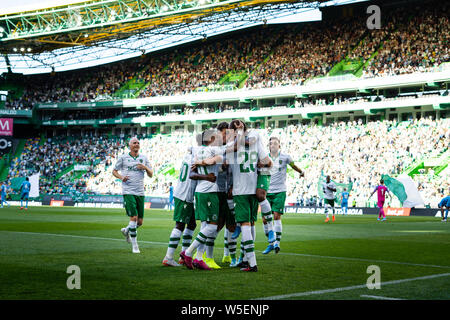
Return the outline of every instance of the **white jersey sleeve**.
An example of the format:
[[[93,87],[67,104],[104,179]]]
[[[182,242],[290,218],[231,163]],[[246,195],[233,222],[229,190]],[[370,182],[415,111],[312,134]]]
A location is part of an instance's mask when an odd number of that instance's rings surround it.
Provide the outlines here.
[[[114,167],[114,171],[115,170],[119,171],[122,170],[123,165],[123,161],[124,155],[120,155],[122,156],[119,156],[116,163]]]
[[[212,158],[218,155],[222,156],[222,152],[220,148],[214,147],[204,146],[200,147],[196,150],[195,159],[199,161],[207,159]],[[205,180],[198,180],[195,192],[204,193],[218,192],[218,187],[217,182],[212,182]],[[211,173],[215,175],[217,180],[219,169],[220,164],[213,164],[215,165],[203,166],[199,166],[197,169],[198,173],[201,174],[207,175]]]

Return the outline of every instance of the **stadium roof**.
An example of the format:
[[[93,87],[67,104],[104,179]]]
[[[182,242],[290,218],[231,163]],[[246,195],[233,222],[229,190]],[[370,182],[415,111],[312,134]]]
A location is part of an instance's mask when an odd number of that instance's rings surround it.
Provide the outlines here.
[[[17,12],[17,6],[0,12],[0,52],[6,59],[0,59],[0,72],[11,71],[26,74],[68,70],[97,65],[138,56],[145,53],[235,30],[268,23],[277,19],[314,12],[315,15],[308,14],[306,20],[320,20],[319,6],[357,2],[359,1],[329,1],[324,4],[325,0],[314,1],[310,0],[128,0],[74,1],[57,1],[58,6],[41,8],[35,4],[21,7],[25,11]]]

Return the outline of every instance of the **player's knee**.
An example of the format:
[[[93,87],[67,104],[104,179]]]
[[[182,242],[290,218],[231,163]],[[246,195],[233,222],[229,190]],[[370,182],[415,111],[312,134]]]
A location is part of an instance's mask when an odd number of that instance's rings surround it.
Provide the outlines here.
[[[197,226],[196,221],[195,223],[195,219],[192,223],[192,221],[188,223],[190,224],[187,225],[187,228],[191,230],[195,230]]]
[[[183,232],[185,228],[185,224],[180,222],[176,222],[175,228],[182,232]]]
[[[217,232],[219,232],[224,227],[225,223],[225,221],[222,221],[220,219],[217,225]]]
[[[260,202],[261,202],[265,200],[266,198],[266,191],[262,189],[256,189],[256,197],[259,203]]]

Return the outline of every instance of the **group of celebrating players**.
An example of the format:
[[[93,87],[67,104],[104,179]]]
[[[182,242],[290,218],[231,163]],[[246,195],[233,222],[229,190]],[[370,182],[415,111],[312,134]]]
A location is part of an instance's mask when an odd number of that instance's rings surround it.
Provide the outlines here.
[[[240,120],[234,120],[229,123],[223,121],[214,129],[206,130],[196,136],[197,145],[189,148],[182,162],[179,179],[173,193],[175,205],[174,216],[175,226],[171,232],[167,251],[162,263],[167,266],[185,266],[190,269],[194,268],[208,270],[220,268],[214,260],[213,256],[214,242],[221,229],[225,227],[223,263],[230,263],[230,267],[237,267],[244,271],[254,272],[258,270],[254,251],[255,229],[259,206],[261,210],[264,229],[269,244],[262,254],[267,254],[272,251],[279,252],[282,232],[281,217],[283,213],[286,196],[286,173],[288,164],[303,177],[303,171],[297,167],[290,156],[280,151],[280,141],[276,136],[269,139],[269,154],[264,147],[257,130],[247,130],[246,124]],[[139,140],[133,137],[130,141],[130,153],[119,157],[112,174],[123,181],[124,206],[130,218],[130,224],[121,230],[127,240],[132,243],[133,252],[139,252],[136,236],[138,227],[142,225],[143,219],[144,198],[143,181],[145,170],[150,178],[153,172],[145,155],[139,155]],[[177,263],[173,257],[179,243],[182,239],[182,249]],[[236,256],[237,237],[241,236],[240,247],[240,258]],[[192,237],[197,226],[196,220],[201,222],[200,229],[195,238]],[[126,175],[119,174],[126,171]]]
[[[280,139],[274,136],[269,138],[269,153],[264,146],[257,130],[248,130],[246,124],[240,120],[234,120],[229,123],[223,122],[213,129],[207,129],[196,136],[196,146],[189,147],[181,165],[178,182],[173,192],[175,225],[170,234],[168,247],[162,265],[176,267],[184,265],[190,269],[210,270],[221,268],[214,260],[213,254],[215,239],[224,226],[224,252],[222,263],[229,263],[230,267],[238,267],[241,271],[254,272],[258,270],[254,249],[255,237],[255,224],[260,206],[264,230],[268,243],[267,247],[262,253],[279,252],[282,233],[281,217],[284,211],[286,196],[286,177],[288,164],[303,177],[305,173],[296,166],[290,155],[280,152]],[[137,229],[143,224],[144,206],[144,187],[143,180],[146,172],[150,178],[154,175],[146,155],[139,154],[139,139],[133,138],[129,141],[130,153],[120,156],[113,170],[113,175],[122,181],[125,211],[130,218],[128,226],[121,229],[127,241],[132,243],[132,252],[140,253],[137,241]],[[326,218],[325,222],[329,221],[328,212],[332,211],[332,221],[335,221],[334,203],[336,188],[329,175],[323,185]],[[387,220],[383,209],[385,196],[389,192],[382,182],[376,187],[371,196],[377,191],[380,211],[378,219]],[[182,246],[180,256],[177,263],[173,257],[181,239]],[[200,230],[194,239],[194,232],[197,226],[196,220],[201,222]],[[240,257],[236,255],[237,240],[240,235]],[[349,194],[344,190],[342,202],[347,202]]]
[[[273,250],[279,253],[282,230],[281,218],[286,197],[286,176],[287,164],[302,175],[302,170],[296,167],[290,156],[280,152],[280,140],[275,137],[270,138],[269,145],[270,153],[266,152],[258,132],[254,130],[249,131],[243,121],[234,120],[229,123],[223,121],[214,129],[206,130],[197,136],[197,146],[189,148],[180,168],[180,177],[174,192],[175,207],[174,214],[175,226],[171,232],[168,249],[162,263],[167,266],[177,266],[184,265],[190,269],[194,268],[208,270],[221,268],[213,259],[214,242],[221,229],[225,226],[223,263],[230,263],[230,267],[238,267],[241,271],[257,272],[256,256],[254,251],[255,233],[255,225],[260,205],[265,233],[268,239],[268,246],[263,253],[266,254]],[[181,238],[182,247],[178,263],[174,259],[174,253]],[[196,227],[196,220],[201,221],[201,226],[196,238],[192,241],[194,231]],[[241,235],[240,258],[236,257],[237,238]]]

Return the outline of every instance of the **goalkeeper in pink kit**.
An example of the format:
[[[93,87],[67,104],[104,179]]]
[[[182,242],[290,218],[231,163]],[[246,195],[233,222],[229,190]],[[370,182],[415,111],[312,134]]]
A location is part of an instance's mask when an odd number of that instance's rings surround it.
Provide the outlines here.
[[[386,193],[391,199],[391,197],[390,193],[388,189],[384,184],[384,180],[382,178],[380,181],[380,185],[377,186],[369,197],[369,200],[375,192],[377,192],[378,200],[377,205],[380,209],[379,215],[377,220],[380,220],[381,216],[383,216],[382,222],[386,220],[386,217],[383,206],[384,207]]]

